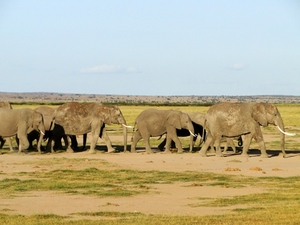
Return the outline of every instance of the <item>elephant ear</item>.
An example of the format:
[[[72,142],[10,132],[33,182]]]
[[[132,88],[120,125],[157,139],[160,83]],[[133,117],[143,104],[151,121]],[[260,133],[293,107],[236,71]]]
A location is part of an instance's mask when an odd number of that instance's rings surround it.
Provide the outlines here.
[[[181,123],[180,122],[180,118],[178,114],[174,112],[171,112],[168,117],[167,119],[168,123],[177,129],[182,129]]]
[[[262,126],[267,126],[268,124],[267,119],[267,115],[264,105],[260,103],[258,103],[254,105],[252,109],[252,118],[256,121]]]
[[[100,113],[102,121],[106,124],[110,125],[111,123],[111,112],[109,108],[105,106],[101,106],[103,107],[100,107]]]

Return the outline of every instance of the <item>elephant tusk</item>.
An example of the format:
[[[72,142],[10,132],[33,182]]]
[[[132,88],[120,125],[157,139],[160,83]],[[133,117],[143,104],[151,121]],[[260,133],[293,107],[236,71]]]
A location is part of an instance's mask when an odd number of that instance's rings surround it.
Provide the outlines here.
[[[279,131],[286,135],[290,136],[294,136],[297,134],[295,133],[290,133],[283,131],[277,124],[277,129],[278,127]]]
[[[44,132],[40,131],[40,133],[44,136],[45,135]]]
[[[197,137],[197,134],[192,133],[189,129],[190,134],[195,137]]]
[[[123,127],[130,128],[134,128],[134,126],[127,126],[129,125],[122,124]]]

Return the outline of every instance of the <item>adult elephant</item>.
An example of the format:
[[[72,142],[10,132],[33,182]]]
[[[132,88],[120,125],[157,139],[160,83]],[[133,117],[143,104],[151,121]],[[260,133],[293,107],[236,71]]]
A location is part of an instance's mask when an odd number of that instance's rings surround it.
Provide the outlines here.
[[[286,154],[284,148],[285,138],[285,134],[290,134],[285,132],[284,124],[280,114],[276,106],[272,104],[262,103],[243,103],[239,104],[235,103],[222,103],[211,106],[206,115],[206,127],[208,134],[205,143],[199,153],[202,156],[206,156],[207,148],[214,142],[216,146],[216,156],[222,156],[220,148],[220,142],[223,137],[236,137],[244,135],[243,142],[243,149],[242,156],[249,156],[247,154],[252,138],[254,138],[258,144],[261,152],[261,157],[268,157],[262,133],[260,126],[268,126],[268,124],[276,125],[281,132],[281,148],[284,158]]]
[[[0,149],[2,149],[6,141],[7,141],[11,152],[13,151],[12,142],[10,137],[8,138],[4,138],[0,136]],[[12,107],[10,103],[8,102],[0,102],[0,108],[12,109]]]
[[[23,150],[27,149],[29,147],[29,143],[27,138],[27,134],[33,130],[38,130],[41,134],[38,144],[38,151],[41,152],[40,146],[42,141],[42,138],[45,132],[44,122],[42,114],[34,111],[34,110],[26,108],[18,109],[8,109],[0,108],[0,137],[11,137],[16,135],[19,140],[19,154]]]
[[[167,133],[167,136],[165,152],[168,153],[170,152],[170,148],[171,140],[175,142],[178,152],[183,152],[181,144],[176,133],[176,129],[185,129],[189,130],[190,134],[193,135],[194,129],[192,122],[188,114],[175,110],[164,110],[150,109],[146,109],[138,115],[135,121],[136,130],[134,134],[132,143],[131,148],[131,152],[136,152],[136,145],[139,140],[143,139],[145,143],[146,147],[146,153],[152,153],[149,141],[150,137],[154,137],[163,135]]]
[[[55,139],[57,135],[82,135],[91,132],[91,143],[89,153],[95,153],[95,148],[101,129],[104,124],[123,124],[124,146],[124,151],[126,151],[127,145],[127,132],[126,121],[121,111],[117,106],[113,105],[103,105],[99,103],[86,103],[70,102],[62,105],[58,107],[55,111],[53,115],[53,121],[55,125],[52,132],[52,135],[48,142],[51,146],[50,147],[53,153],[52,142],[53,138]],[[68,141],[66,144],[67,151],[73,151],[70,146]],[[110,144],[109,146],[107,146],[109,150],[113,149],[110,142],[105,144]]]

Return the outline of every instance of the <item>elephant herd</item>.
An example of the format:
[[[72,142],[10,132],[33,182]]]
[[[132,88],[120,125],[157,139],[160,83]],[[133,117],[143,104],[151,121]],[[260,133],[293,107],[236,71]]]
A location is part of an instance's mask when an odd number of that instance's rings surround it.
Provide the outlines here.
[[[114,124],[121,124],[123,127],[124,153],[127,151],[127,129],[132,127],[134,131],[130,150],[132,153],[136,152],[136,145],[142,139],[144,140],[146,152],[151,154],[150,137],[161,137],[167,135],[158,148],[166,153],[170,153],[172,148],[176,147],[179,153],[183,152],[179,136],[190,136],[190,151],[192,151],[197,136],[201,136],[201,141],[204,143],[199,152],[201,156],[205,157],[209,148],[215,148],[217,157],[223,155],[220,147],[220,143],[225,141],[226,145],[230,145],[235,152],[236,149],[232,140],[238,140],[239,146],[243,145],[242,156],[248,156],[248,149],[253,138],[258,143],[262,157],[268,157],[261,129],[260,127],[272,124],[278,127],[281,132],[281,149],[284,157],[286,155],[284,147],[285,139],[285,135],[296,135],[285,132],[283,121],[279,112],[276,106],[272,104],[262,103],[222,103],[216,104],[210,107],[206,114],[196,113],[187,113],[176,110],[169,110],[147,109],[143,111],[137,116],[134,126],[127,126],[126,121],[119,107],[112,105],[104,105],[100,103],[87,103],[69,102],[62,105],[55,109],[46,106],[42,106],[35,109],[12,109],[9,103],[4,102],[0,103],[0,148],[7,139],[11,150],[13,149],[11,144],[10,137],[16,136],[19,152],[25,151],[31,146],[33,140],[37,139],[37,151],[42,152],[42,139],[48,139],[46,151],[52,152],[62,147],[61,141],[63,138],[65,145],[66,152],[72,152],[78,148],[76,135],[83,135],[83,149],[85,146],[88,132],[91,138],[89,153],[95,153],[95,148],[99,137],[105,140],[108,152],[115,151],[107,134],[105,125]]]

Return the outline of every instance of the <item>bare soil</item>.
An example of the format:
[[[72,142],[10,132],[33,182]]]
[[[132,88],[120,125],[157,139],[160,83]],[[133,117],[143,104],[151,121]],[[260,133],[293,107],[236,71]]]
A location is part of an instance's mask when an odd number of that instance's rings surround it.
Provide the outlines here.
[[[239,155],[228,154],[223,157],[216,157],[213,152],[206,158],[201,157],[198,153],[166,154],[159,152],[152,154],[146,154],[141,150],[137,153],[102,153],[99,151],[95,154],[90,154],[86,151],[77,153],[37,154],[16,154],[18,153],[0,155],[0,179],[9,178],[14,177],[13,172],[46,171],[50,171],[54,169],[81,169],[93,167],[104,167],[105,165],[96,165],[94,159],[101,159],[117,168],[141,170],[175,171],[178,172],[187,171],[210,172],[221,174],[230,174],[250,176],[277,176],[281,177],[296,176],[300,176],[299,163],[300,165],[300,154],[295,152],[289,153],[287,158],[283,158],[279,151],[269,151],[271,158],[261,158],[259,152],[254,151],[250,153],[249,158],[244,158]],[[214,207],[205,207],[199,206],[203,198],[207,197],[212,198],[218,198],[228,196],[233,196],[266,192],[261,188],[245,188],[209,187],[201,185],[201,183],[177,183],[173,184],[159,184],[151,185],[154,191],[147,194],[138,195],[130,197],[106,197],[102,198],[79,195],[70,195],[47,191],[42,192],[38,191],[27,192],[13,197],[0,197],[0,212],[12,214],[54,214],[68,216],[74,213],[83,212],[115,211],[120,212],[140,212],[146,214],[191,215],[200,215],[221,214],[228,213],[231,208],[227,207],[218,208]],[[66,160],[66,164],[44,164],[40,162],[58,158],[84,158],[80,163],[76,164]],[[73,219],[80,216],[72,215]]]

